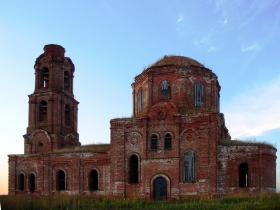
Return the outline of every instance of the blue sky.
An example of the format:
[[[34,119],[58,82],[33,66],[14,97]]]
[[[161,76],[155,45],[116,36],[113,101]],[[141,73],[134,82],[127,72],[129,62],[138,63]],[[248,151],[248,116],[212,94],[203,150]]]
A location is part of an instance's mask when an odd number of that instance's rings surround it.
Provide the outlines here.
[[[43,45],[52,43],[61,44],[66,48],[66,55],[72,59],[76,67],[74,89],[76,98],[79,102],[79,126],[80,140],[83,144],[109,142],[109,119],[116,117],[132,116],[132,96],[131,85],[133,78],[145,68],[166,54],[172,54],[188,56],[198,60],[217,74],[221,87],[221,111],[225,113],[226,123],[233,138],[265,141],[273,144],[280,150],[280,41],[280,0],[274,0],[234,0],[175,0],[133,1],[85,0],[81,1],[61,0],[44,0],[6,1],[0,0],[0,88],[2,99],[0,105],[1,126],[0,169],[0,194],[7,192],[7,154],[23,153],[23,135],[27,126],[28,108],[28,96],[34,89],[34,71],[33,67],[35,60],[43,51]],[[276,176],[280,176],[279,163]],[[278,189],[280,184],[278,177]]]

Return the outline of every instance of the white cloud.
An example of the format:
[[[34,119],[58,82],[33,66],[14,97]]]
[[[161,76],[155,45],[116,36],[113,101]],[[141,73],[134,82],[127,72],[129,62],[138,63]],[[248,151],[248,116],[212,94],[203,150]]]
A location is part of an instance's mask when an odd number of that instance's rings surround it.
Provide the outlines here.
[[[210,36],[205,36],[199,39],[195,39],[193,42],[194,45],[198,47],[200,47],[206,50],[210,53],[210,52],[214,52],[217,51],[217,47],[212,44],[212,41]]]
[[[226,25],[228,24],[228,18],[226,18],[223,20],[223,24]]]
[[[242,46],[241,49],[242,52],[248,52],[258,50],[261,48],[259,44],[256,42],[253,43],[249,45]]]
[[[226,0],[215,0],[215,5],[217,10],[223,10],[227,2]]]
[[[176,23],[179,24],[184,21],[184,16],[183,15],[179,15],[176,20]]]
[[[260,87],[250,90],[240,95],[229,102],[225,106],[224,111],[226,118],[226,123],[232,137],[237,138],[249,136],[256,136],[260,135],[265,132],[273,129],[280,128],[280,99],[279,95],[280,91],[280,74],[279,77],[273,81]]]
[[[214,52],[218,49],[216,47],[211,45],[211,46],[208,47],[208,52]]]

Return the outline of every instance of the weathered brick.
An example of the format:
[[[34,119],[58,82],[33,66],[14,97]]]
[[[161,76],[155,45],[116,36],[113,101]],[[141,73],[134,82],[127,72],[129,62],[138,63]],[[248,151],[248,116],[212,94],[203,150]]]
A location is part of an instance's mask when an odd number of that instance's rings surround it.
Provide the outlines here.
[[[179,199],[191,196],[202,196],[206,194],[223,194],[243,192],[274,192],[276,183],[276,149],[270,145],[254,143],[247,143],[231,140],[225,123],[223,114],[219,112],[219,95],[220,87],[216,75],[211,71],[198,62],[190,58],[179,56],[169,56],[165,57],[146,69],[136,77],[132,85],[133,91],[133,116],[129,118],[119,118],[111,120],[111,145],[90,145],[80,146],[77,130],[77,116],[78,104],[73,95],[73,80],[74,66],[70,58],[64,57],[64,48],[57,45],[46,45],[43,54],[36,59],[35,66],[35,92],[29,96],[29,118],[27,132],[24,136],[25,146],[25,155],[9,155],[9,194],[50,195],[60,193],[114,197],[145,198],[154,198],[155,186],[155,180],[162,178],[166,183],[165,187],[166,199]],[[184,154],[191,149],[195,155],[194,180],[190,183],[184,182]],[[134,154],[138,159],[138,183],[129,183],[130,169],[130,158]],[[241,163],[248,163],[248,185],[244,187],[239,187],[239,168]],[[203,84],[202,106],[195,106],[195,84]],[[65,175],[65,181],[66,189],[62,192],[57,190],[57,173],[60,169]],[[90,191],[90,175],[93,171],[97,173],[98,181],[98,190]],[[42,100],[47,102],[46,120],[41,121],[39,105]],[[150,141],[153,133],[158,139],[156,152],[150,149]],[[171,149],[165,149],[165,134],[171,135]],[[30,182],[30,174],[35,174],[35,191],[31,193]],[[48,67],[47,85],[42,83],[42,71]],[[20,174],[24,174],[24,191],[20,190]],[[170,88],[164,94],[162,88],[164,80],[164,85],[168,84]],[[70,113],[67,113],[65,104],[70,106]],[[68,83],[65,73],[69,73]],[[67,115],[71,123],[66,123]],[[143,95],[139,95],[141,90]]]

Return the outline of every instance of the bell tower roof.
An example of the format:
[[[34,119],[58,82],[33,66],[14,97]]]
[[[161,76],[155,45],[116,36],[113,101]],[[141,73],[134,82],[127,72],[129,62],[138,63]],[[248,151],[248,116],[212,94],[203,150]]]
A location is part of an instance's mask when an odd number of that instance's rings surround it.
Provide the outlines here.
[[[62,46],[55,44],[47,44],[49,45],[45,45],[44,48],[44,54],[47,55],[53,56],[64,57],[65,50]]]

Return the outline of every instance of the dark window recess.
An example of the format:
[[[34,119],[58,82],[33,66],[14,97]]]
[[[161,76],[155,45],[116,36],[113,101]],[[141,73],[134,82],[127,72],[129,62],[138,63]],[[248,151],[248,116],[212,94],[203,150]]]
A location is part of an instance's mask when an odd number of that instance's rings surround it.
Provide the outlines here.
[[[161,95],[168,99],[171,98],[171,87],[169,81],[165,80],[161,82]]]
[[[49,72],[48,68],[43,68],[41,71],[40,83],[40,87],[45,88],[47,88],[49,84]]]
[[[37,152],[39,153],[43,152],[43,146],[44,146],[42,142],[39,142],[37,145]]]
[[[69,105],[65,105],[65,124],[69,126],[70,124],[71,126],[71,109]]]
[[[201,107],[203,104],[204,86],[201,84],[196,84],[195,87],[195,106],[197,107]]]
[[[139,170],[138,157],[136,155],[132,155],[129,160],[129,183],[139,183]]]
[[[158,139],[157,135],[153,134],[151,137],[150,142],[150,150],[157,150],[158,144]]]
[[[172,136],[170,134],[166,134],[164,140],[164,147],[167,151],[168,150],[172,149]]]
[[[35,191],[36,185],[35,175],[34,174],[30,174],[29,177],[29,191],[32,193]]]
[[[248,164],[246,163],[241,163],[239,167],[239,187],[246,187],[250,186],[248,184]]]
[[[217,112],[220,112],[220,97],[218,93],[217,95],[217,100],[216,98],[217,102],[216,101],[217,104]]]
[[[61,170],[59,170],[56,175],[56,190],[59,191],[65,191],[66,189],[66,179],[65,172]]]
[[[142,112],[143,106],[143,96],[144,92],[143,94],[143,89],[141,89],[138,91],[137,106],[137,110],[138,114],[140,112]]]
[[[68,71],[65,71],[64,74],[64,88],[65,90],[69,90],[70,86],[70,76]]]
[[[184,171],[183,181],[186,182],[195,182],[195,155],[193,151],[188,151],[184,154],[183,173]]]
[[[46,101],[41,101],[39,104],[39,121],[47,121],[47,108],[48,106]]]
[[[89,191],[97,191],[98,189],[98,174],[97,170],[93,169],[93,171],[92,169],[89,175],[89,182],[88,187],[89,185]]]
[[[19,174],[18,181],[18,187],[19,191],[24,191],[25,189],[25,178],[24,174],[20,173],[22,174]]]

